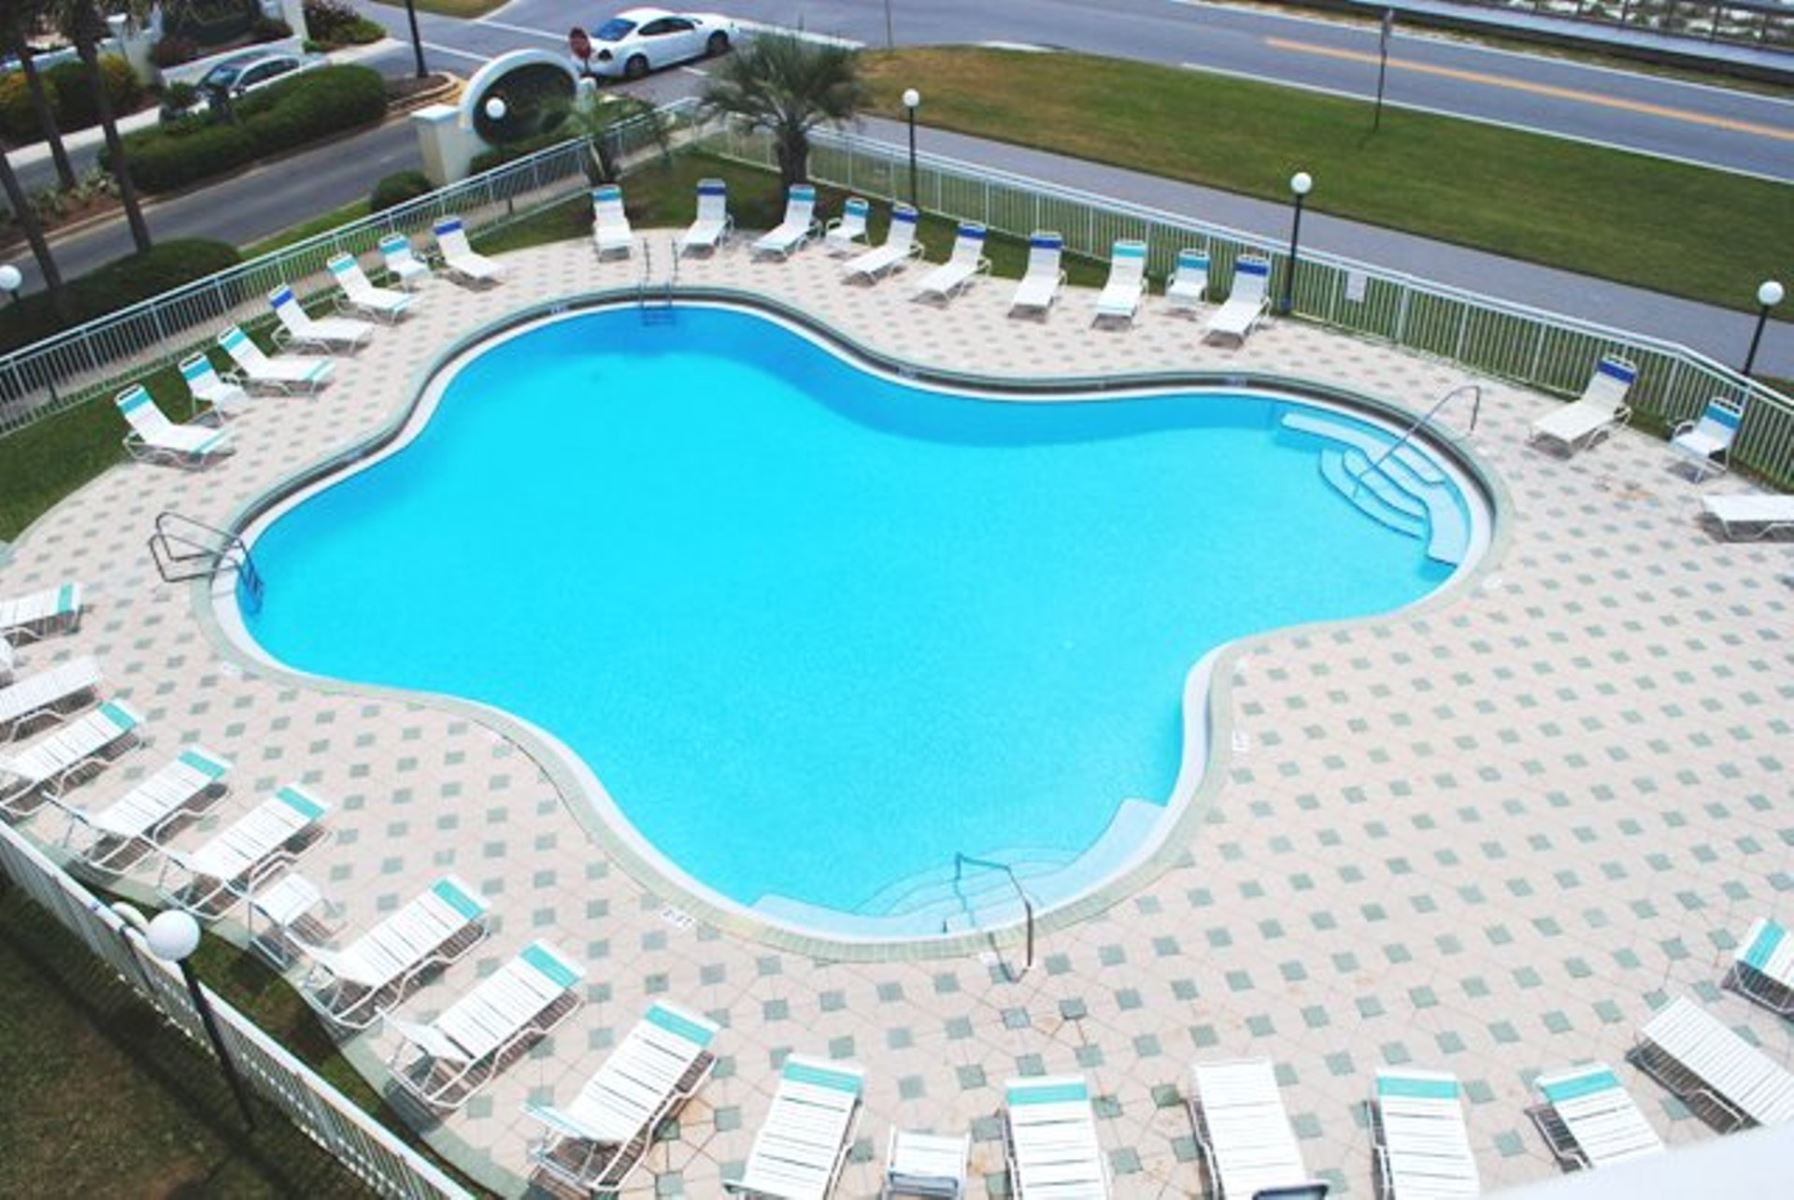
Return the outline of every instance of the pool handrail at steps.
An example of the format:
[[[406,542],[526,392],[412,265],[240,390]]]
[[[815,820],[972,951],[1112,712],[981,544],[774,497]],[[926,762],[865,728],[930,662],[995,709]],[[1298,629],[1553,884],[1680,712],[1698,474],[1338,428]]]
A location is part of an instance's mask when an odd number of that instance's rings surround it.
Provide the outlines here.
[[[1013,869],[1009,865],[998,861],[978,858],[956,851],[954,857],[954,886],[956,891],[963,877],[964,869],[967,865],[977,866],[1002,872],[1009,880],[1022,904],[1025,923],[1025,959],[1022,971],[1010,981],[1015,982],[1027,974],[1034,964],[1035,950],[1035,914],[1032,900],[1023,888]],[[945,920],[942,933],[947,932]]]
[[[1473,394],[1473,405],[1468,432],[1474,432],[1479,414],[1483,391],[1482,385],[1476,381],[1455,386],[1442,395],[1428,410],[1409,425],[1396,440],[1362,471],[1357,474],[1361,483],[1363,476],[1379,470],[1385,461],[1407,444],[1418,430],[1424,426],[1430,427],[1434,416],[1438,413],[1455,397],[1466,392]]]
[[[265,586],[246,543],[238,535],[211,526],[170,510],[164,510],[155,519],[155,531],[148,540],[148,547],[159,574],[164,582],[181,582],[197,578],[213,578],[223,570],[233,571],[253,606],[259,607]]]

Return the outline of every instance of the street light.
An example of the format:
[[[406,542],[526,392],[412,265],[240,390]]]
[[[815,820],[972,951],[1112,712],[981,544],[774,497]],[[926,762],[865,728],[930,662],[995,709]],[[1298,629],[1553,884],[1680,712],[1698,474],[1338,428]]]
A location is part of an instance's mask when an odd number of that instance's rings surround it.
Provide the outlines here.
[[[1757,290],[1756,297],[1760,308],[1759,315],[1742,371],[1747,377],[1751,374],[1755,359],[1770,311],[1781,302],[1785,294],[1783,284],[1774,280],[1763,281]]]
[[[428,74],[414,0],[404,0],[414,50],[416,77],[420,79],[427,78]]]
[[[188,960],[200,943],[200,929],[197,921],[186,911],[171,909],[159,914],[149,922],[145,937],[149,949],[157,958],[178,966],[239,1108],[246,1128],[253,1132],[256,1126],[247,1096],[215,1023],[213,1014]]]
[[[916,111],[921,101],[919,90],[911,88],[905,90],[902,95],[902,102],[906,110],[908,125],[910,200],[912,207],[919,207],[918,198],[916,132]]]
[[[11,264],[0,264],[0,291],[4,291],[12,302],[16,302],[23,283],[23,276],[19,268]]]
[[[1298,258],[1300,227],[1305,198],[1313,186],[1313,178],[1306,172],[1298,171],[1289,179],[1289,187],[1294,199],[1294,209],[1287,268],[1279,311],[1284,314],[1291,312],[1293,287]]]

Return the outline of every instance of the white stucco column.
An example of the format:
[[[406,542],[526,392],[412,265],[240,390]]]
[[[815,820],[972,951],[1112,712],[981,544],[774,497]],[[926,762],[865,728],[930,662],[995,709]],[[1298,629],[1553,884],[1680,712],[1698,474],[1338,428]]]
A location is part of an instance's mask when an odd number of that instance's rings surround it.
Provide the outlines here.
[[[411,119],[418,133],[424,174],[434,185],[440,187],[467,178],[472,158],[486,147],[484,141],[461,120],[462,112],[458,105],[434,104],[412,113]]]

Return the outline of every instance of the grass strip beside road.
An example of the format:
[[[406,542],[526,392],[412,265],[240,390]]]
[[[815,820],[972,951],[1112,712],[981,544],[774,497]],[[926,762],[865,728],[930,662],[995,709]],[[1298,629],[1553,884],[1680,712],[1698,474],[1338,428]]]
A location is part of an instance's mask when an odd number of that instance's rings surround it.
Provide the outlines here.
[[[975,48],[931,48],[867,54],[865,62],[878,113],[901,118],[900,94],[908,86],[921,90],[921,123],[1281,202],[1291,173],[1306,169],[1316,180],[1308,206],[1330,214],[1736,309],[1754,311],[1754,291],[1794,241],[1794,187],[1616,150],[1447,117],[1386,108],[1380,132],[1372,136],[1370,103],[1190,71],[1079,55],[1023,53]]]
[[[502,7],[508,0],[415,0],[415,9],[444,16],[466,19],[482,17]],[[375,0],[388,7],[404,8],[403,0]]]

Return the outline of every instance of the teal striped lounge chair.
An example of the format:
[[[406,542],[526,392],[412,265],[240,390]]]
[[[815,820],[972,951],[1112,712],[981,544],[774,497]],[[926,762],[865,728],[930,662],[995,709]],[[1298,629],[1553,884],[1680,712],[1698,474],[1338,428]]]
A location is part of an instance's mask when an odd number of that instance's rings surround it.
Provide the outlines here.
[[[1457,1079],[1449,1073],[1401,1068],[1386,1068],[1376,1071],[1372,1095],[1374,1147],[1385,1200],[1468,1200],[1481,1194],[1480,1177],[1470,1143]]]
[[[61,584],[11,598],[0,598],[0,637],[12,643],[23,643],[38,640],[53,633],[69,633],[78,628],[83,609],[82,586],[76,582],[66,582]]]
[[[233,416],[250,406],[251,398],[248,393],[240,384],[225,379],[218,374],[208,356],[202,353],[193,355],[179,362],[179,370],[194,402],[195,410],[201,404],[224,416]]]
[[[89,656],[83,656],[52,666],[0,689],[0,743],[18,739],[46,721],[57,722],[81,708],[94,697],[101,682],[100,668],[96,660]]]
[[[413,293],[373,285],[354,257],[346,253],[330,258],[326,266],[341,292],[338,304],[353,311],[391,323],[396,323],[410,308],[417,298]]]
[[[141,385],[134,385],[116,395],[115,404],[131,428],[122,441],[127,454],[136,461],[192,468],[203,468],[232,450],[229,431],[192,425],[177,425],[170,421]]]
[[[296,784],[287,785],[211,837],[196,850],[184,853],[164,846],[157,892],[167,901],[203,918],[214,918],[295,861],[299,851],[315,837],[329,809],[328,803]]]
[[[1670,443],[1671,450],[1687,463],[1696,482],[1703,480],[1710,473],[1726,472],[1730,451],[1740,429],[1744,412],[1744,402],[1724,397],[1715,397],[1709,401],[1705,411],[1698,420],[1681,422],[1673,431]]]
[[[741,1178],[724,1183],[726,1191],[760,1200],[823,1200],[830,1195],[842,1171],[863,1089],[865,1071],[858,1064],[791,1055],[784,1064],[772,1105],[756,1137]]]
[[[870,208],[869,200],[854,195],[845,201],[841,216],[828,222],[824,232],[824,248],[830,256],[841,257],[860,252],[868,245]]]
[[[1596,1062],[1538,1077],[1533,1085],[1541,1100],[1527,1113],[1560,1163],[1570,1169],[1600,1168],[1638,1157],[1664,1153],[1664,1143],[1606,1062]]]
[[[217,341],[235,363],[237,375],[249,386],[264,388],[284,394],[317,391],[326,385],[334,373],[335,363],[329,358],[286,355],[271,359],[239,326],[234,325],[219,333]]]
[[[1688,997],[1680,997],[1656,1013],[1641,1031],[1629,1058],[1720,1132],[1794,1121],[1794,1076]]]
[[[1005,1146],[1011,1186],[1020,1200],[1105,1200],[1111,1194],[1107,1166],[1098,1138],[1088,1084],[1080,1076],[1046,1076],[1008,1079],[1005,1086]]]
[[[192,746],[106,807],[92,812],[76,806],[60,805],[69,820],[62,840],[88,868],[112,875],[143,855],[158,850],[161,837],[174,823],[212,803],[228,790],[223,778],[232,767],[229,761],[201,746]],[[74,843],[78,830],[84,837],[80,846]]]
[[[793,184],[788,189],[787,208],[782,222],[755,241],[751,249],[754,256],[768,255],[786,259],[806,242],[820,234],[820,225],[814,215],[816,196],[814,186],[807,184]]]
[[[1167,282],[1164,293],[1167,310],[1193,313],[1208,300],[1210,257],[1205,250],[1191,248],[1180,249],[1172,277]]]
[[[405,292],[414,291],[418,282],[430,278],[432,269],[416,252],[409,238],[402,233],[394,232],[383,237],[378,244],[384,267],[392,278]]]
[[[592,236],[595,249],[601,259],[619,251],[624,258],[631,255],[634,243],[634,234],[626,211],[622,189],[613,183],[595,188],[591,194],[594,221]]]
[[[1794,1016],[1794,939],[1786,928],[1774,919],[1765,917],[1756,919],[1738,950],[1724,981],[1725,985],[1772,1012],[1784,1017]]]
[[[98,771],[128,748],[141,743],[140,717],[122,701],[112,700],[8,755],[0,757],[0,812],[17,818],[31,814],[46,800],[59,800],[67,786]]]

